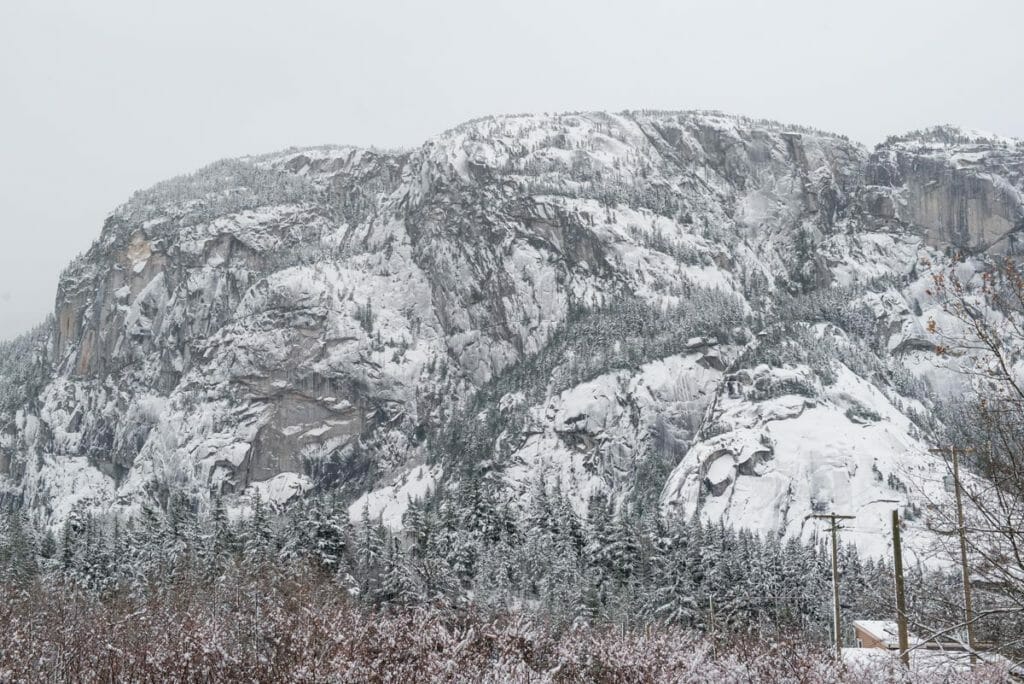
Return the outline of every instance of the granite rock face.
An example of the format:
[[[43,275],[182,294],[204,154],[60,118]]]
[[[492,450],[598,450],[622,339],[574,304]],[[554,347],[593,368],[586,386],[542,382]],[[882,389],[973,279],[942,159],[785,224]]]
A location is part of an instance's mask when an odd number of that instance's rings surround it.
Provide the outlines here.
[[[929,244],[936,246],[949,245],[972,253],[992,250],[1000,253],[1017,252],[1020,231],[1024,230],[1024,172],[1018,141],[982,137],[955,129],[939,127],[918,136],[895,140],[872,155],[866,170],[867,182],[882,188],[875,197],[871,212],[879,218],[898,219],[922,231]]]
[[[978,254],[1013,251],[1024,222],[1024,148],[1020,143],[943,128],[891,139],[872,152],[835,134],[708,112],[629,112],[486,118],[461,125],[412,150],[384,151],[331,146],[225,161],[138,193],[109,216],[96,243],[61,276],[54,314],[33,354],[13,345],[0,377],[15,378],[13,368],[32,367],[39,375],[30,393],[0,401],[0,497],[58,523],[76,506],[130,511],[179,487],[200,499],[215,491],[239,496],[256,491],[281,497],[316,486],[397,493],[411,469],[444,479],[443,439],[457,420],[488,424],[489,466],[503,470],[511,496],[526,495],[534,479],[557,478],[571,484],[581,510],[596,489],[624,496],[635,486],[636,463],[653,454],[680,470],[664,483],[664,507],[704,508],[740,524],[764,521],[754,504],[795,511],[771,525],[791,533],[794,512],[850,491],[823,471],[811,493],[788,485],[800,479],[799,462],[773,472],[772,416],[803,397],[833,418],[885,414],[883,467],[901,458],[896,449],[925,450],[902,406],[915,402],[844,357],[844,344],[883,367],[908,369],[926,382],[927,263],[937,269],[953,249]],[[753,357],[781,344],[769,324],[792,297],[841,291],[860,318],[832,316],[824,363],[787,370],[803,380],[779,387]],[[622,311],[609,330],[634,314],[641,317],[622,339],[611,339],[589,321],[607,311]],[[851,403],[821,382],[823,372],[864,393],[863,383],[885,396]],[[736,497],[772,472],[778,496]],[[822,340],[821,315],[805,312],[798,323]],[[678,335],[658,317],[686,308]],[[876,494],[873,482],[856,478],[855,498]],[[745,501],[743,510],[704,502]],[[744,403],[723,419],[723,404]]]

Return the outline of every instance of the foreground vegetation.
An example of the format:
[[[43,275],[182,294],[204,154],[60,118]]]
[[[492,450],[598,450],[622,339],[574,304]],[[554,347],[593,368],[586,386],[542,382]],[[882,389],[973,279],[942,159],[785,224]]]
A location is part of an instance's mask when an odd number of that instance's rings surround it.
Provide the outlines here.
[[[657,515],[611,517],[606,501],[594,499],[589,517],[580,519],[558,492],[536,498],[535,506],[518,514],[496,502],[486,480],[469,479],[467,488],[438,494],[409,506],[403,534],[394,534],[368,518],[352,526],[345,504],[328,496],[310,496],[275,514],[260,504],[245,518],[230,520],[219,505],[202,514],[177,497],[165,511],[148,508],[128,523],[76,510],[58,536],[37,529],[21,512],[0,517],[0,681],[727,681],[859,682],[892,680],[891,663],[865,669],[839,668],[830,645],[830,568],[823,544],[784,542],[693,520],[664,521]],[[844,547],[841,558],[847,618],[891,616],[891,569]],[[908,569],[912,625],[943,625],[958,620],[956,575]],[[984,640],[1007,644],[1020,629],[1016,620],[990,618],[978,624]],[[998,681],[996,674],[979,670],[963,681]]]
[[[633,629],[581,623],[565,627],[535,614],[435,605],[371,609],[353,597],[342,582],[313,568],[285,572],[271,567],[249,568],[236,564],[219,577],[204,581],[172,582],[138,591],[120,591],[100,596],[68,584],[0,586],[0,681],[182,681],[509,682],[841,682],[926,681],[902,677],[895,664],[843,668],[826,646],[789,638],[765,625],[763,634],[703,633],[662,624]],[[980,669],[953,681],[1000,682],[998,673]]]

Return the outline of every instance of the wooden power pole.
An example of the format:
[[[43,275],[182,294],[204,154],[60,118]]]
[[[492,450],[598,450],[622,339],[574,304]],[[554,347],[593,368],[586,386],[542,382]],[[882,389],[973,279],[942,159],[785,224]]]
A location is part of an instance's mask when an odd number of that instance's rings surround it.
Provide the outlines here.
[[[959,455],[973,452],[973,448],[965,448],[953,446],[943,448],[930,449],[934,453],[944,454],[947,450],[951,457],[952,475],[953,475],[958,534],[959,540],[964,603],[964,611],[968,645],[972,665],[977,663],[975,636],[973,605],[967,549],[966,530],[963,508],[959,469]]]
[[[852,519],[856,516],[831,514],[810,515],[809,518],[830,520],[832,571],[834,610],[834,637],[837,655],[841,659],[842,651],[841,609],[840,600],[838,554],[838,532],[841,528],[838,521]]]
[[[901,659],[904,665],[909,668],[910,664],[909,641],[904,585],[904,579],[901,543],[899,510],[893,509],[892,514],[892,528],[893,538],[895,587],[899,646]]]

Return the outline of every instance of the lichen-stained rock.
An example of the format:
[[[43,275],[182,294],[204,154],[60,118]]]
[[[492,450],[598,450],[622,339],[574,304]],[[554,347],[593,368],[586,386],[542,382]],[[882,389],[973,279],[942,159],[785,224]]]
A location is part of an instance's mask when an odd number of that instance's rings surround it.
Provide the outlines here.
[[[58,524],[74,505],[129,510],[181,487],[197,497],[257,490],[279,503],[311,487],[339,487],[400,525],[403,492],[425,492],[441,479],[459,477],[440,438],[460,431],[485,440],[479,466],[502,469],[510,496],[528,496],[538,479],[561,483],[581,510],[597,488],[624,502],[637,486],[660,490],[665,483],[636,482],[636,474],[679,465],[664,494],[665,507],[725,516],[737,524],[795,532],[793,509],[860,497],[865,462],[856,441],[869,433],[886,445],[918,446],[909,422],[867,401],[830,394],[839,364],[851,397],[869,386],[893,394],[887,377],[901,368],[920,383],[953,381],[924,362],[928,320],[941,316],[926,283],[947,261],[945,249],[1010,250],[1021,224],[1021,143],[942,128],[891,139],[871,152],[839,135],[717,112],[640,112],[487,117],[448,130],[413,150],[389,151],[324,146],[220,162],[138,193],[107,217],[97,242],[62,273],[53,318],[43,330],[0,349],[0,499],[26,503]],[[844,293],[837,303],[791,314],[816,332],[817,367],[806,376],[742,364],[752,351],[764,347],[791,296]],[[621,311],[615,333],[579,322],[600,311]],[[815,439],[828,451],[828,466],[813,467]],[[844,356],[851,344],[865,354],[859,366]],[[889,469],[895,450],[878,454],[878,469]],[[836,422],[835,433],[815,433],[819,420]],[[472,412],[474,396],[495,399]]]

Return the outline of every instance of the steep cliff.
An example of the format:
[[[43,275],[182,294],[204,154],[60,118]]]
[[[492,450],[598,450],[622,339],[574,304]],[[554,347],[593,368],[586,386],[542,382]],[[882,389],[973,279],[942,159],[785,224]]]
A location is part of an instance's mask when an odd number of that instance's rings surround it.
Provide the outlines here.
[[[805,513],[897,498],[913,509],[916,493],[895,483],[938,470],[925,446],[932,403],[951,377],[927,362],[930,270],[944,266],[951,252],[1013,251],[1024,222],[1024,145],[943,127],[892,139],[870,152],[838,135],[714,113],[624,112],[486,118],[464,124],[407,151],[315,148],[221,162],[138,193],[109,216],[96,243],[62,274],[52,323],[29,340],[8,346],[0,375],[0,490],[5,501],[29,506],[56,524],[77,506],[128,511],[182,489],[201,503],[212,491],[242,497],[257,491],[278,504],[305,489],[336,488],[398,527],[407,500],[446,479],[454,488],[468,467],[500,473],[511,501],[522,501],[539,481],[567,488],[581,510],[598,490],[626,501],[648,500],[767,531],[806,533]],[[858,542],[873,549],[879,535],[866,532]]]

